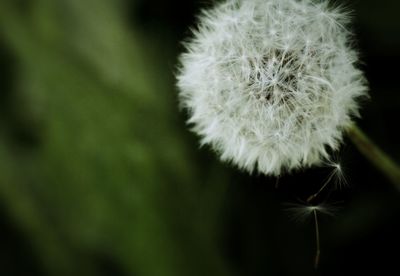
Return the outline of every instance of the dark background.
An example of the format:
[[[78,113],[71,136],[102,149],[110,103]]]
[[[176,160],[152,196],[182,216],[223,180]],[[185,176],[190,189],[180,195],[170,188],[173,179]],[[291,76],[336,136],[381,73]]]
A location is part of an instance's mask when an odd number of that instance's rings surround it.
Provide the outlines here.
[[[335,217],[320,215],[321,261],[318,271],[314,271],[315,237],[312,217],[298,223],[286,209],[288,203],[298,203],[320,188],[331,171],[326,168],[315,168],[285,176],[279,179],[247,174],[219,161],[208,147],[199,149],[197,137],[188,131],[185,122],[186,115],[178,109],[174,77],[178,54],[184,50],[180,42],[190,35],[189,28],[195,24],[195,16],[201,8],[212,6],[213,1],[41,0],[0,0],[0,275],[137,275],[141,276],[236,275],[362,275],[368,272],[377,275],[399,275],[400,221],[400,192],[360,155],[347,139],[338,156],[349,185],[344,189],[323,193],[318,200],[335,206]],[[338,1],[353,10],[354,28],[365,71],[371,87],[371,100],[362,103],[362,118],[358,123],[378,144],[396,160],[400,160],[399,124],[400,2],[395,0],[386,1],[362,0],[356,1]]]

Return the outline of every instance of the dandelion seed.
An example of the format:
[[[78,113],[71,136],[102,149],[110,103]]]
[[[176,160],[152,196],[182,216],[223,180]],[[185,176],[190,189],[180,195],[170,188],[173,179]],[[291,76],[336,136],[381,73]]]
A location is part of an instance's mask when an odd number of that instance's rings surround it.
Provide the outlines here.
[[[344,173],[343,165],[340,162],[336,161],[331,161],[323,163],[325,166],[332,169],[332,170],[328,178],[333,179],[333,182],[336,189],[341,189],[349,185],[348,184],[348,183]]]
[[[301,202],[303,203],[292,203],[286,204],[287,208],[285,208],[285,210],[289,215],[290,218],[296,222],[301,222],[301,223],[305,222],[308,218],[312,217],[314,212],[315,211],[322,214],[330,216],[334,216],[336,209],[336,208],[330,205],[323,203],[318,204],[316,205],[312,205],[306,202]]]
[[[290,207],[286,209],[291,215],[291,217],[297,221],[303,221],[308,218],[312,217],[314,221],[316,241],[316,251],[314,261],[314,266],[316,270],[319,266],[320,256],[321,255],[320,236],[319,222],[318,215],[319,213],[331,216],[335,215],[334,214],[334,209],[330,206],[323,204],[316,205],[300,204],[290,204]]]
[[[345,186],[347,186],[347,182],[345,178],[343,173],[341,164],[331,161],[324,164],[331,169],[331,171],[327,178],[319,190],[315,193],[308,197],[307,202],[311,202],[316,198],[326,189],[329,184],[333,183],[335,188],[335,189],[339,189]]]
[[[228,161],[249,172],[255,171],[276,176],[283,172],[318,164],[328,157],[328,148],[335,150],[339,147],[344,129],[351,125],[353,116],[358,114],[357,98],[366,95],[366,82],[362,72],[356,66],[357,52],[349,47],[351,33],[344,28],[348,23],[348,15],[340,9],[329,8],[326,2],[306,0],[228,0],[201,15],[192,39],[186,43],[186,51],[180,58],[180,67],[177,76],[181,105],[188,110],[190,118],[188,122],[201,138],[201,145],[210,144],[223,161]]]

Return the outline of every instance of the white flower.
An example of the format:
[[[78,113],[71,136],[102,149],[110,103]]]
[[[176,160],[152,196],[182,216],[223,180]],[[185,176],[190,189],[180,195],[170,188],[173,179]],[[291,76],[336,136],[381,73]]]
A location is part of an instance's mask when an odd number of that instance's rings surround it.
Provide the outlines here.
[[[327,148],[337,149],[342,139],[343,130],[352,123],[352,116],[357,114],[358,108],[357,99],[367,93],[366,82],[361,71],[356,68],[357,54],[351,47],[350,39],[351,33],[345,29],[349,18],[341,9],[329,7],[328,3],[308,0],[229,0],[203,13],[193,38],[186,44],[187,51],[180,58],[181,66],[177,77],[181,103],[190,113],[189,123],[202,138],[202,144],[210,144],[219,154],[222,160],[229,161],[250,172],[255,170],[265,174],[278,175],[285,171],[313,165],[328,157]]]

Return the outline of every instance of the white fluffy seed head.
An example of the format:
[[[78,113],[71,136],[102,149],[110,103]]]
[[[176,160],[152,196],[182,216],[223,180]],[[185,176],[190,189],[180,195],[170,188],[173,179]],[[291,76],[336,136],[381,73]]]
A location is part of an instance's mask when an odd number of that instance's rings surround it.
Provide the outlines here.
[[[308,0],[228,0],[212,9],[203,12],[192,39],[186,45],[186,52],[181,55],[179,72],[177,76],[181,105],[189,111],[190,117],[188,121],[202,138],[202,144],[209,144],[220,156],[222,160],[229,161],[250,172],[257,171],[265,174],[278,175],[285,171],[313,165],[328,157],[327,149],[337,149],[342,138],[343,130],[351,124],[353,116],[358,114],[357,99],[367,93],[366,81],[361,71],[356,68],[357,54],[350,46],[350,32],[345,29],[349,17],[340,9],[331,8],[327,3]]]

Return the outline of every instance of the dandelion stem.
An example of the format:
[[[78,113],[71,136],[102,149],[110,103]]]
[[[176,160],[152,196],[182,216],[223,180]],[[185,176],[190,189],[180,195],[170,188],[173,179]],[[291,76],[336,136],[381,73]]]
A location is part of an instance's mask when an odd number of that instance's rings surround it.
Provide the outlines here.
[[[400,169],[399,165],[370,140],[371,139],[364,134],[356,125],[352,125],[347,131],[350,139],[355,145],[358,149],[371,163],[385,175],[398,190],[400,190]]]
[[[319,226],[318,221],[317,210],[315,209],[313,209],[314,218],[315,224],[316,242],[316,252],[314,264],[314,268],[317,269],[318,269],[320,257],[320,243]]]

